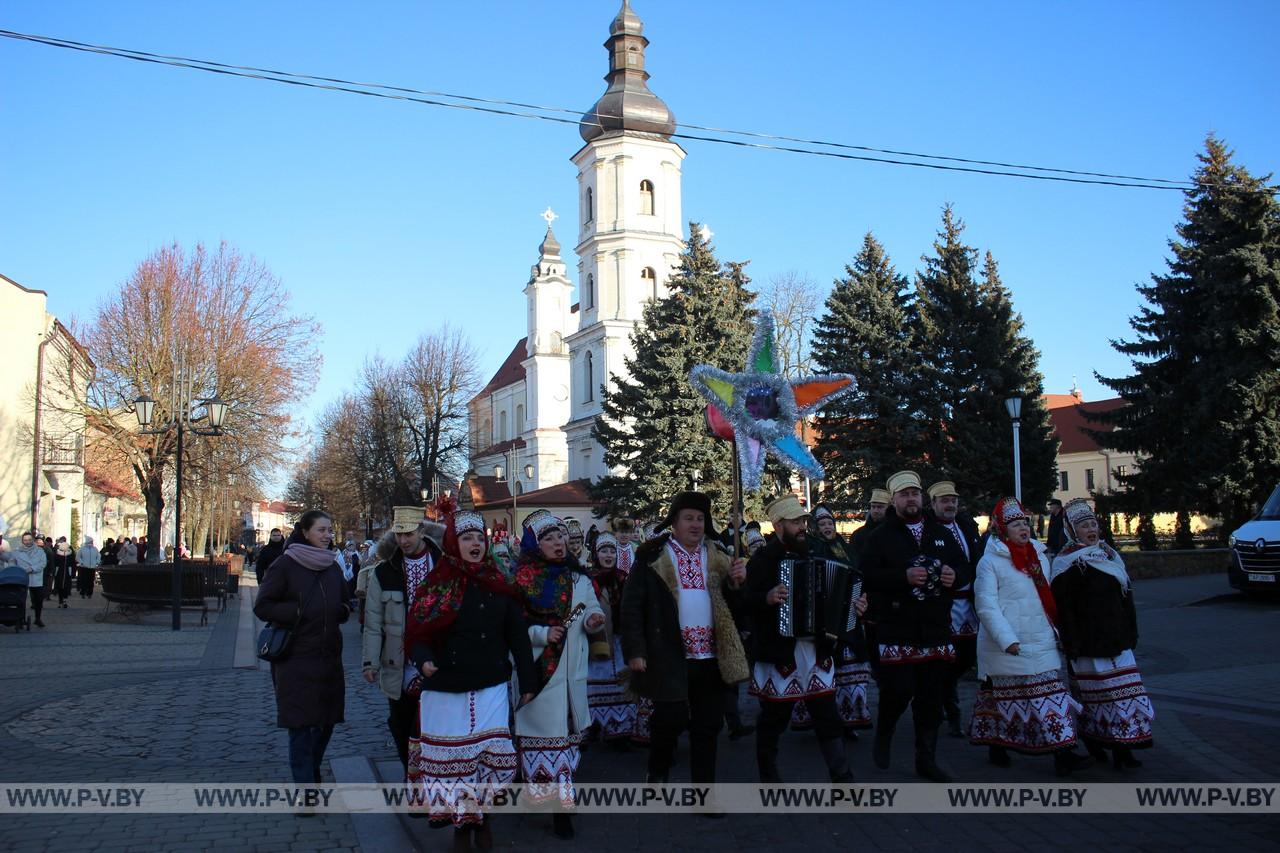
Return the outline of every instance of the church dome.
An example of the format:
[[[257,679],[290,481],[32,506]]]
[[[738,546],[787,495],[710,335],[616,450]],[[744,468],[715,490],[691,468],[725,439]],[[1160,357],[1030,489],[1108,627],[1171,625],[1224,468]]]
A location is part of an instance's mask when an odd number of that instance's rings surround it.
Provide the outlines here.
[[[648,89],[649,74],[644,70],[644,51],[649,41],[643,36],[643,24],[630,6],[629,0],[624,0],[621,8],[611,25],[609,39],[605,42],[610,58],[610,71],[604,78],[608,84],[607,90],[590,110],[584,114],[579,127],[581,137],[588,143],[608,133],[626,131],[649,134],[669,138],[676,130],[675,118],[664,102]]]

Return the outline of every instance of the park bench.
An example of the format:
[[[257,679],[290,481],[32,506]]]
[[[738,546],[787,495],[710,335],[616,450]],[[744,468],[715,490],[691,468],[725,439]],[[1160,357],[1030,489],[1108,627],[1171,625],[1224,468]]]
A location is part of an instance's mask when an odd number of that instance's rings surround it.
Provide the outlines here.
[[[144,610],[171,607],[173,563],[159,563],[101,567],[98,571],[100,590],[107,604],[103,612],[94,617],[95,621],[104,622],[111,614],[112,604],[117,608],[116,612],[136,622]],[[200,609],[202,625],[208,624],[208,607],[206,599],[209,582],[205,570],[211,564],[193,561],[184,563],[182,574],[182,588],[180,604],[183,609]],[[221,564],[225,589],[225,564]]]

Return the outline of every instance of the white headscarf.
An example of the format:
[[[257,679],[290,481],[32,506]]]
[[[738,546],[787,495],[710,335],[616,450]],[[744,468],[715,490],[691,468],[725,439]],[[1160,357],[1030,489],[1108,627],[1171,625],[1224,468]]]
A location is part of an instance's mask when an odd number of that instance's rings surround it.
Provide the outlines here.
[[[1075,533],[1073,524],[1087,518],[1097,519],[1092,509],[1084,499],[1078,498],[1068,502],[1063,511],[1064,521],[1064,532],[1067,538],[1067,545],[1053,560],[1049,576],[1050,582],[1073,566],[1091,567],[1111,576],[1118,581],[1124,594],[1129,594],[1130,580],[1123,561],[1118,552],[1105,543],[1101,538],[1093,546],[1083,546]]]

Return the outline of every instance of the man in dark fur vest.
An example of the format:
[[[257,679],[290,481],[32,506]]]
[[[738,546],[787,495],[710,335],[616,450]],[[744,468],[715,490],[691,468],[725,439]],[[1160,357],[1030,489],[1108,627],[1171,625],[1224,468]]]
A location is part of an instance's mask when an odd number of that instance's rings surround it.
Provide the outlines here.
[[[915,768],[918,775],[935,782],[949,782],[952,778],[936,765],[936,743],[942,716],[943,690],[956,653],[951,643],[951,588],[970,583],[963,551],[949,530],[923,514],[923,494],[920,478],[914,471],[898,471],[887,480],[892,504],[882,524],[873,531],[861,557],[865,588],[869,588],[869,618],[874,618],[879,649],[878,677],[880,697],[873,758],[877,768],[888,769],[892,737],[898,720],[910,704],[915,730]]]
[[[648,782],[667,782],[680,732],[689,729],[691,776],[693,782],[715,782],[717,736],[723,724],[724,687],[746,680],[750,674],[730,603],[738,604],[746,574],[745,559],[733,559],[713,544],[710,497],[699,492],[681,492],[674,497],[663,527],[668,531],[640,545],[622,596],[622,643],[634,693],[653,701]]]
[[[951,627],[951,640],[956,652],[956,658],[949,670],[944,690],[944,710],[951,737],[965,737],[958,696],[958,681],[976,664],[976,645],[979,623],[974,604],[973,583],[955,584],[952,590]],[[965,554],[965,570],[969,578],[976,577],[976,565],[981,556],[979,548],[980,536],[977,525],[970,515],[959,511],[959,497],[953,481],[941,481],[929,486],[930,515],[942,526],[948,529]]]
[[[825,636],[799,638],[781,635],[779,613],[793,592],[781,579],[780,566],[785,559],[804,560],[810,555],[806,534],[808,514],[794,495],[786,495],[775,500],[765,509],[777,535],[750,559],[745,603],[752,617],[754,665],[750,692],[760,700],[761,710],[757,723],[757,761],[761,782],[780,783],[777,760],[779,739],[788,724],[797,701],[804,699],[832,782],[848,782],[854,780],[845,753],[841,722],[835,702],[835,643]]]

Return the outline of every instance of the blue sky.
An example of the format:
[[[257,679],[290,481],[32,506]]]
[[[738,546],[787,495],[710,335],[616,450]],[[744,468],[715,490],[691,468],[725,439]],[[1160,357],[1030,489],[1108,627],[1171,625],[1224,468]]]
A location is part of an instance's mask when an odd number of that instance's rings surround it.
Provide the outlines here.
[[[113,59],[0,39],[0,111],[5,128],[0,178],[0,273],[48,293],[54,314],[83,317],[151,251],[168,242],[227,241],[264,261],[283,281],[298,308],[323,321],[324,374],[302,410],[309,415],[343,391],[369,353],[398,357],[420,333],[448,321],[474,335],[487,378],[524,330],[524,284],[542,234],[541,210],[576,216],[575,127],[324,92]],[[1189,175],[1207,132],[1217,132],[1255,174],[1280,169],[1280,117],[1272,40],[1280,21],[1280,5],[1271,2],[1003,3],[687,2],[636,0],[635,9],[645,22],[651,87],[684,122],[939,154],[1175,179]],[[1128,363],[1109,348],[1139,304],[1133,285],[1163,267],[1183,198],[1176,192],[1071,185],[843,161],[686,141],[683,188],[684,217],[709,223],[721,259],[747,259],[758,286],[789,270],[810,277],[826,291],[872,229],[902,272],[916,271],[937,230],[942,204],[954,203],[972,245],[993,251],[1041,355],[1049,391],[1065,393],[1076,375],[1088,400],[1109,395],[1091,373],[1124,374]],[[0,8],[0,28],[101,44],[335,77],[586,109],[604,89],[605,41],[617,0],[447,3],[209,2],[10,2]]]

